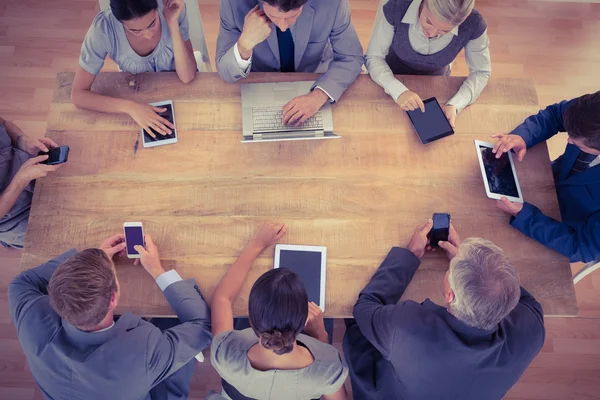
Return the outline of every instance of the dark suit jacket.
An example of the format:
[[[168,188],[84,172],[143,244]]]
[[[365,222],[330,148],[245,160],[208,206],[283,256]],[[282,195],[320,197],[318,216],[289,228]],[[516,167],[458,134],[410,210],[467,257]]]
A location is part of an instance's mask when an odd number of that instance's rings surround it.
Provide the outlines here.
[[[589,262],[600,258],[600,164],[569,178],[569,173],[581,151],[577,146],[568,144],[565,153],[553,163],[553,171],[560,208],[562,223],[545,215],[535,206],[525,202],[523,210],[511,221],[511,225],[548,247],[570,258],[571,262]],[[564,132],[563,118],[565,111],[574,100],[570,100],[549,106],[535,115],[529,117],[512,132],[524,138],[528,148],[547,140],[559,132]]]
[[[521,288],[521,298],[515,309],[492,330],[486,331],[468,326],[453,316],[443,307],[436,305],[428,299],[420,304],[413,301],[398,302],[421,261],[408,250],[395,247],[391,251],[362,292],[354,308],[354,316],[360,331],[381,356],[381,360],[374,360],[373,376],[365,380],[367,385],[373,385],[369,399],[442,400],[489,400],[500,399],[519,378],[543,345],[545,334],[542,307],[527,291]],[[349,349],[359,352],[364,349]]]
[[[152,324],[130,313],[123,314],[111,329],[96,333],[85,332],[62,320],[50,305],[47,289],[50,278],[57,267],[77,252],[72,250],[40,266],[22,273],[13,280],[8,289],[11,316],[33,375],[45,397],[49,399],[65,400],[69,399],[86,400],[125,400],[148,399],[149,390],[192,360],[196,354],[209,345],[211,338],[210,314],[209,309],[193,280],[185,280],[171,284],[163,293],[182,323],[163,332]]]
[[[315,72],[322,61],[330,62],[327,71],[317,79],[315,86],[321,87],[337,102],[343,93],[354,81],[361,71],[364,60],[362,47],[350,17],[350,8],[348,0],[308,0],[294,25],[290,28],[294,38],[295,72]],[[235,58],[233,47],[238,40],[243,29],[245,16],[254,7],[259,4],[259,0],[220,0],[220,17],[221,23],[217,43],[216,65],[218,73],[227,82],[234,82],[248,76],[248,71],[241,70]],[[260,72],[280,72],[279,49],[276,28],[272,23],[272,31],[268,38],[253,49],[251,71]]]

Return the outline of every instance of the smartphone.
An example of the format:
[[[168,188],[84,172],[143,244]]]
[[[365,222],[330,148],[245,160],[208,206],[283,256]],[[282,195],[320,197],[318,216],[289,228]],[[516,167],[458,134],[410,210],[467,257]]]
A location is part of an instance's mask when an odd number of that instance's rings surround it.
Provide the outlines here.
[[[127,222],[123,224],[126,245],[126,249],[127,257],[131,259],[140,258],[139,253],[133,248],[137,245],[145,246],[144,237],[142,222]]]
[[[52,148],[47,152],[41,152],[37,155],[48,155],[48,159],[42,162],[42,164],[53,165],[59,164],[66,163],[68,159],[69,150],[69,146],[59,146],[61,147]]]
[[[433,220],[433,226],[429,236],[430,240],[430,246],[435,247],[439,247],[439,241],[448,241],[450,225],[450,214],[446,213],[434,213],[432,218]]]

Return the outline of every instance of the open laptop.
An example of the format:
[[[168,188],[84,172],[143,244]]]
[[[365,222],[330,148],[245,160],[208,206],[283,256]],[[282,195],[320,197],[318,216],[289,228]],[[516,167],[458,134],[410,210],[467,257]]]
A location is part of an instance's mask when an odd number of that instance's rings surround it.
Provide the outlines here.
[[[331,139],[341,137],[333,133],[333,122],[331,106],[328,102],[312,117],[306,120],[301,127],[283,126],[283,106],[296,96],[309,93],[314,83],[310,81],[301,81],[297,82],[241,84],[242,98],[243,143],[274,141],[305,140],[316,139]]]

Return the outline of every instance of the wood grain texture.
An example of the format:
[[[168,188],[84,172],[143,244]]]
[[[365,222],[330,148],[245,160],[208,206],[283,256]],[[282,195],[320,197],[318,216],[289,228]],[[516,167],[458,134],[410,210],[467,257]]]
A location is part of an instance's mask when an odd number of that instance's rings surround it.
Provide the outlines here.
[[[473,139],[488,139],[491,133],[509,130],[536,109],[536,92],[530,79],[493,79],[481,97],[460,119],[454,136],[427,146],[420,145],[407,117],[369,77],[363,74],[334,107],[334,127],[342,140],[241,144],[240,84],[224,85],[216,74],[203,74],[190,85],[182,85],[174,74],[150,74],[102,73],[96,81],[97,92],[144,101],[173,99],[180,140],[176,145],[133,152],[138,130],[126,116],[101,114],[74,108],[69,100],[73,73],[59,74],[48,120],[48,136],[71,147],[70,160],[59,172],[37,183],[22,266],[28,268],[70,247],[93,247],[104,237],[120,230],[124,221],[141,221],[158,245],[163,258],[185,278],[195,278],[208,297],[258,226],[265,220],[281,220],[289,226],[285,243],[324,245],[328,247],[326,314],[335,317],[350,316],[357,296],[390,248],[407,242],[416,226],[436,211],[448,211],[462,236],[482,236],[503,247],[516,264],[523,282],[543,304],[548,315],[576,315],[577,309],[568,261],[508,227],[507,218],[485,195]],[[124,262],[118,266],[122,291],[120,310],[161,316],[173,313],[160,292],[143,271]],[[553,216],[559,216],[546,145],[537,146],[518,168],[525,197]],[[404,297],[420,301],[428,297],[441,302],[440,285],[448,263],[442,253],[425,259]],[[462,84],[462,77],[402,77],[406,84],[418,89],[426,97],[436,95],[444,102]],[[236,315],[246,315],[248,291],[255,279],[272,265],[273,250],[269,248],[255,265],[235,307]],[[314,80],[316,75],[252,74],[248,82]]]

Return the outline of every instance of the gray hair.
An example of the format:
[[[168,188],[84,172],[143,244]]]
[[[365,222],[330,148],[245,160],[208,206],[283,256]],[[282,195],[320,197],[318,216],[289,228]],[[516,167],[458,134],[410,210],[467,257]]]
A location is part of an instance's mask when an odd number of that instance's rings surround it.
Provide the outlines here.
[[[433,14],[437,18],[454,26],[462,24],[474,9],[475,0],[426,0],[427,7]]]
[[[450,263],[449,283],[455,297],[450,306],[452,314],[467,325],[481,329],[488,330],[492,329],[516,307],[520,297],[520,281],[516,271],[502,250],[491,242],[480,238],[468,238],[462,242],[457,255]]]

